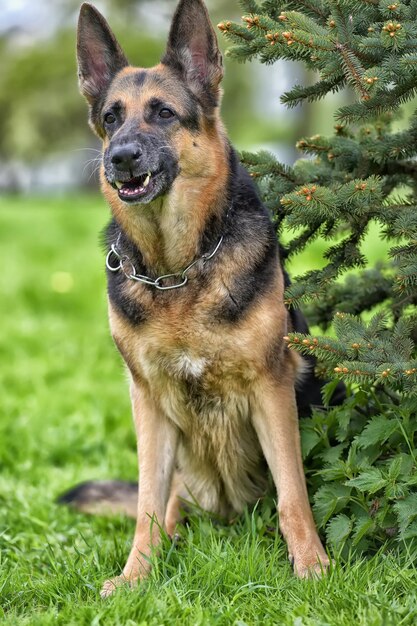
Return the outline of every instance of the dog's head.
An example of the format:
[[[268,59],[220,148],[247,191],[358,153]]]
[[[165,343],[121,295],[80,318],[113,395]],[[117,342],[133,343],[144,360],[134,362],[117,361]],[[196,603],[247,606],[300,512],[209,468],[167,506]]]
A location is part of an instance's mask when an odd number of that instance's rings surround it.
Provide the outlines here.
[[[128,204],[149,203],[156,198],[167,194],[177,178],[199,176],[208,165],[205,144],[213,133],[221,94],[219,85],[223,75],[221,55],[218,48],[216,36],[202,0],[180,0],[171,27],[166,51],[159,65],[146,69],[131,66],[103,16],[90,4],[83,4],[80,11],[77,47],[80,90],[89,103],[91,127],[103,141],[103,156],[102,179],[105,190],[111,202],[121,201]]]

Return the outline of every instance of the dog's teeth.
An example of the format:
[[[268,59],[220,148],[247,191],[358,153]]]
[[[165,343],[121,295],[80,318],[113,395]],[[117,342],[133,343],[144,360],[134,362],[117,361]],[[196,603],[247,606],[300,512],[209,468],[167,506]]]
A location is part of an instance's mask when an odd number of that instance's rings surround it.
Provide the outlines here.
[[[151,173],[149,172],[148,172],[146,177],[143,183],[143,187],[145,187],[145,189],[148,185],[151,177]]]
[[[119,190],[123,185],[123,183],[119,181],[115,181],[115,184]]]

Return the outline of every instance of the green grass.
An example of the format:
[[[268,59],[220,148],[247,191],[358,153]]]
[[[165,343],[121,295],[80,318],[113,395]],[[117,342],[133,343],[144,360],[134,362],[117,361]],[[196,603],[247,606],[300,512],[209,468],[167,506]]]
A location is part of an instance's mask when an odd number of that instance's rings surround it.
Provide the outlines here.
[[[124,371],[108,333],[102,250],[99,246],[98,233],[108,219],[103,200],[84,196],[64,200],[0,199],[1,299],[0,380],[1,402],[0,437],[0,623],[12,625],[72,625],[249,624],[380,626],[415,624],[417,619],[415,554],[382,552],[370,559],[338,563],[328,577],[319,581],[297,581],[291,573],[283,543],[273,530],[276,523],[272,502],[267,501],[229,527],[214,524],[206,517],[193,516],[176,546],[166,543],[148,582],[132,592],[122,590],[104,602],[98,597],[102,580],[119,572],[126,556],[133,530],[133,522],[125,519],[88,518],[56,505],[53,501],[62,490],[85,478],[136,478],[135,444]]]

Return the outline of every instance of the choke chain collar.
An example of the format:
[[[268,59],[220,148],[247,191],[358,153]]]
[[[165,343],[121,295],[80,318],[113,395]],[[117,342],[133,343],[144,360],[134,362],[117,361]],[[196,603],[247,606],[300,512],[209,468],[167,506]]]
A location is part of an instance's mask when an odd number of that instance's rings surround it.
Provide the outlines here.
[[[198,262],[202,261],[203,265],[215,256],[221,246],[223,239],[222,235],[214,248],[211,252],[205,254],[194,260],[184,269],[178,272],[162,275],[154,279],[144,275],[138,274],[134,265],[128,255],[122,253],[119,248],[120,233],[116,243],[112,244],[106,258],[106,266],[109,271],[113,272],[117,272],[121,270],[128,279],[149,285],[159,290],[169,290],[179,288],[185,286],[189,280],[188,273]],[[170,285],[164,284],[168,279],[179,278],[178,282]]]

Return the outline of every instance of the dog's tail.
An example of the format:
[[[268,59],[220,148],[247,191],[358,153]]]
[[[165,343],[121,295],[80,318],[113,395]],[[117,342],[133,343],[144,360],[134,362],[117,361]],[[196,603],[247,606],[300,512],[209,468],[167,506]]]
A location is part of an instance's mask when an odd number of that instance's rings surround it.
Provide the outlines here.
[[[121,514],[129,517],[136,518],[137,507],[138,487],[137,483],[116,480],[102,481],[89,481],[81,483],[60,495],[57,499],[57,503],[68,505],[84,513],[96,515],[114,515]]]

